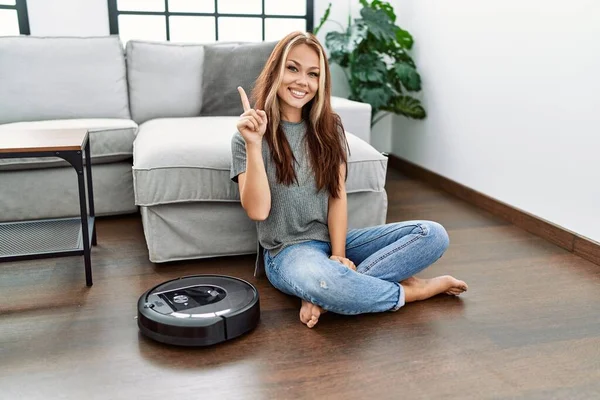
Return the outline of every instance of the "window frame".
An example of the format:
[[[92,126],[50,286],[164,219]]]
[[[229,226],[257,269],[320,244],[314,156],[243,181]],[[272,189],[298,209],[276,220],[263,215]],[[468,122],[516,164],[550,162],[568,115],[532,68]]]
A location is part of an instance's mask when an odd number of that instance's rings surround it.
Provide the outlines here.
[[[219,36],[218,17],[225,17],[256,18],[261,18],[262,22],[262,41],[265,41],[265,19],[274,19],[278,18],[285,19],[305,19],[306,23],[307,31],[312,32],[314,27],[314,0],[306,0],[306,15],[278,15],[264,14],[265,6],[265,0],[261,0],[262,6],[262,14],[244,14],[218,13],[218,0],[214,0],[215,6],[215,12],[211,13],[185,12],[172,12],[168,11],[169,0],[164,0],[165,4],[165,11],[119,11],[117,5],[117,0],[107,0],[108,4],[109,24],[110,35],[119,35],[118,18],[119,15],[145,15],[164,16],[166,21],[166,40],[170,42],[170,29],[169,16],[184,16],[215,17],[215,41],[219,41]]]
[[[0,4],[0,9],[17,10],[17,15],[20,35],[30,35],[30,28],[26,0],[16,0],[14,5],[8,5]]]

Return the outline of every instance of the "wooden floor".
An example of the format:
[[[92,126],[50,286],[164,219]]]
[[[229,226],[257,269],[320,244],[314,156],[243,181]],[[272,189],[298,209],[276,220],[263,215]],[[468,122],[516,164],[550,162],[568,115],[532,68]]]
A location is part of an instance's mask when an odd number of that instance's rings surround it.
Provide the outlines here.
[[[149,262],[139,216],[101,219],[97,222],[98,245],[93,252],[94,287],[85,288],[82,257],[73,257],[0,264],[0,399],[299,399],[600,399],[600,267],[423,184],[389,170],[387,189],[390,200],[388,222],[426,218],[444,224],[452,242],[446,254],[421,277],[450,273],[468,282],[470,289],[461,299],[444,296],[408,305],[396,313],[347,317],[327,313],[311,331],[298,322],[299,302],[274,290],[265,279],[252,278],[254,256],[245,256],[157,265]],[[174,348],[150,341],[139,334],[135,319],[137,298],[149,288],[170,278],[199,273],[224,273],[247,279],[258,287],[261,298],[261,320],[256,330],[234,341],[203,349]]]

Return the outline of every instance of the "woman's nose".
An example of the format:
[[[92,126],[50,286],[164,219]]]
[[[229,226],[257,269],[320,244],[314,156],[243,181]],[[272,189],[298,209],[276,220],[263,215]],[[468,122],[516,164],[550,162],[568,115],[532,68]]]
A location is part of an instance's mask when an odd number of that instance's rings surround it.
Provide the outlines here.
[[[303,86],[307,86],[307,77],[303,75],[299,77],[298,78],[296,83],[299,85]]]

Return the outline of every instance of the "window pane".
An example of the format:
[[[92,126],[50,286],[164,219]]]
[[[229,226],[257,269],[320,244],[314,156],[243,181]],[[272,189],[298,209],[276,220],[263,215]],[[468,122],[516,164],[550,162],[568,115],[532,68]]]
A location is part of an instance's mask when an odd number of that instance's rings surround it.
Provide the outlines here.
[[[213,42],[216,40],[215,35],[215,17],[176,16],[170,16],[170,40],[174,42]]]
[[[252,42],[258,42],[262,41],[262,18],[251,18],[221,17],[218,18],[219,28],[219,41],[229,41]]]
[[[0,4],[3,5],[9,5],[13,6],[16,5],[16,0],[0,0]]]
[[[165,11],[165,0],[117,0],[117,6],[118,10],[123,11]]]
[[[166,21],[164,16],[122,15],[118,16],[119,35],[124,45],[130,39],[161,41],[166,40]]]
[[[170,12],[185,12],[208,13],[214,13],[214,0],[169,0],[168,7]]]
[[[265,14],[272,15],[306,15],[306,1],[293,1],[271,0],[265,0]]]
[[[306,31],[306,20],[304,19],[273,18],[265,18],[265,41],[273,41],[282,39],[283,37],[292,32],[298,30],[302,31]]]
[[[0,36],[10,36],[19,35],[20,33],[18,22],[17,11],[15,10],[0,9]]]
[[[243,14],[262,14],[262,0],[218,0],[218,13]]]

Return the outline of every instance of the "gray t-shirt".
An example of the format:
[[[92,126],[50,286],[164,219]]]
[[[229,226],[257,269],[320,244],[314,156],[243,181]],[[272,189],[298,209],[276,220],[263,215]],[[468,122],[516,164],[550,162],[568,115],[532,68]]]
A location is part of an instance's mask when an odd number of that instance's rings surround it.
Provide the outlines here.
[[[305,122],[295,123],[281,121],[282,127],[296,160],[295,169],[298,182],[288,186],[277,182],[276,167],[272,160],[271,154],[268,144],[263,140],[262,153],[271,194],[271,207],[269,215],[266,220],[257,222],[258,239],[261,246],[266,249],[274,256],[287,246],[311,240],[330,241],[327,223],[329,193],[325,188],[317,193],[315,176],[311,166],[305,139],[306,133],[306,126]],[[245,142],[240,133],[236,132],[232,139],[232,163],[230,177],[237,182],[237,176],[246,171],[246,153]],[[262,257],[259,253],[259,262]]]

